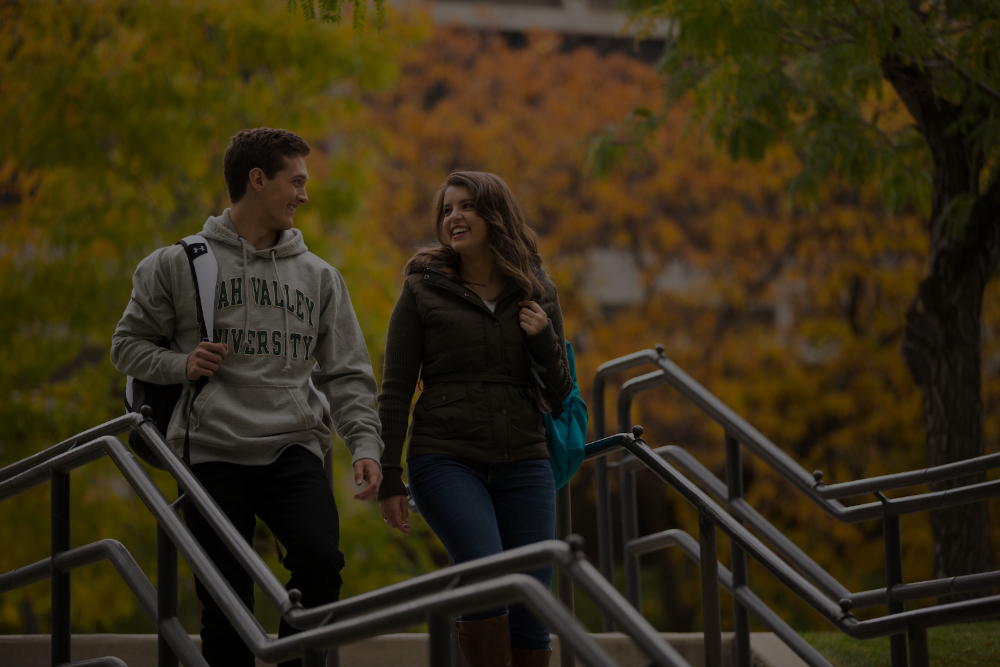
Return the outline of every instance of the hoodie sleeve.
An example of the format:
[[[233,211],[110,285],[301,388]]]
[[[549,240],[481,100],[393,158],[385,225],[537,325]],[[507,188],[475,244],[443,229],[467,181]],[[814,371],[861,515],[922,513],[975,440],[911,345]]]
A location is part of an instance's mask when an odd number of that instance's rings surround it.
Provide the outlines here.
[[[186,370],[187,354],[159,347],[158,342],[173,339],[176,315],[173,302],[171,266],[167,248],[153,253],[140,263],[133,277],[133,289],[130,300],[112,337],[111,360],[116,369],[123,373],[144,381],[159,384],[176,384],[187,383]]]
[[[312,375],[317,388],[325,395],[330,405],[330,412],[337,434],[344,442],[352,454],[353,460],[368,459],[379,461],[384,447],[381,438],[381,426],[375,404],[376,384],[365,341],[342,276],[334,269],[332,284],[324,296],[314,357],[321,367]]]

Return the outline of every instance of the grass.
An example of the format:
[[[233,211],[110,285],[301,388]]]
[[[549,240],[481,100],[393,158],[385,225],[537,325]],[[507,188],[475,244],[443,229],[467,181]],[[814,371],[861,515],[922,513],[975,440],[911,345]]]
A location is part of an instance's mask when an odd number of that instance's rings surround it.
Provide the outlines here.
[[[1000,622],[989,622],[932,628],[927,631],[931,667],[980,667],[1000,665]],[[856,640],[836,632],[802,632],[802,636],[836,667],[890,667],[889,642],[887,637],[868,640]]]

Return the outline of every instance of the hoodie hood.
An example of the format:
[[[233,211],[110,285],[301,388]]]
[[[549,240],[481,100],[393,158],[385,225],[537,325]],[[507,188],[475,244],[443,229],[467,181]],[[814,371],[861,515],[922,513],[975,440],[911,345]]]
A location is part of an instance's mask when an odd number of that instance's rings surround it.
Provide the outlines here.
[[[247,255],[270,259],[272,256],[279,259],[302,254],[308,250],[303,238],[301,231],[295,228],[279,232],[278,242],[272,247],[261,249],[257,249],[239,235],[232,223],[229,213],[231,209],[227,208],[220,216],[209,216],[203,228],[202,235],[209,239],[217,241],[236,248],[245,249]]]

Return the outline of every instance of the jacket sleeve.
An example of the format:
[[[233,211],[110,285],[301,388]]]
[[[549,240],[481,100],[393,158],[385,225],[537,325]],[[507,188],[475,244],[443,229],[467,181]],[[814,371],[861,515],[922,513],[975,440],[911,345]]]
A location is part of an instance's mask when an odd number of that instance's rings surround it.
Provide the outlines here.
[[[543,300],[542,307],[549,320],[545,328],[537,334],[527,336],[528,344],[535,361],[545,369],[541,375],[546,384],[552,385],[563,400],[572,392],[573,382],[569,369],[562,315],[557,292],[553,283],[546,281],[551,297]]]
[[[332,284],[324,293],[314,357],[320,366],[312,376],[317,389],[325,395],[330,405],[330,412],[336,432],[352,454],[353,460],[370,459],[378,461],[382,453],[381,427],[375,404],[376,384],[365,341],[342,276],[334,269]]]
[[[382,391],[378,398],[380,416],[384,425],[385,447],[381,461],[383,481],[379,491],[379,499],[406,494],[406,489],[403,484],[401,459],[406,437],[410,407],[421,367],[424,338],[424,329],[414,295],[405,282],[402,291],[395,305],[389,320],[382,382]]]
[[[157,342],[173,340],[176,315],[173,301],[171,267],[169,259],[169,247],[153,253],[140,263],[133,277],[133,289],[130,300],[112,337],[111,360],[116,369],[123,373],[144,381],[159,384],[187,384],[186,370],[187,354],[158,346]]]

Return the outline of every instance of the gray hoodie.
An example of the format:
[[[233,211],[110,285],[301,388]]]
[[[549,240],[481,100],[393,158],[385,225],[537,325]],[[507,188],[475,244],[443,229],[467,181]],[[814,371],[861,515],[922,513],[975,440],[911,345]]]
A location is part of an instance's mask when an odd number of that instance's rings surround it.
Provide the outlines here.
[[[208,240],[220,267],[214,295],[215,306],[213,340],[228,344],[228,357],[195,400],[190,427],[191,464],[218,461],[261,466],[275,461],[286,446],[299,443],[322,459],[330,446],[332,426],[356,460],[367,458],[378,461],[382,451],[381,428],[375,405],[376,385],[366,345],[341,274],[327,263],[308,251],[299,229],[282,232],[275,247],[258,250],[238,235],[226,209],[221,216],[208,218],[202,233]],[[193,281],[184,248],[175,245],[157,250],[140,263],[134,275],[132,297],[113,336],[111,358],[117,370],[141,380],[159,384],[182,384],[186,387],[165,436],[176,453],[182,453],[188,403],[194,387],[186,380],[186,358],[201,340]],[[169,349],[156,346],[157,341],[171,340]]]

